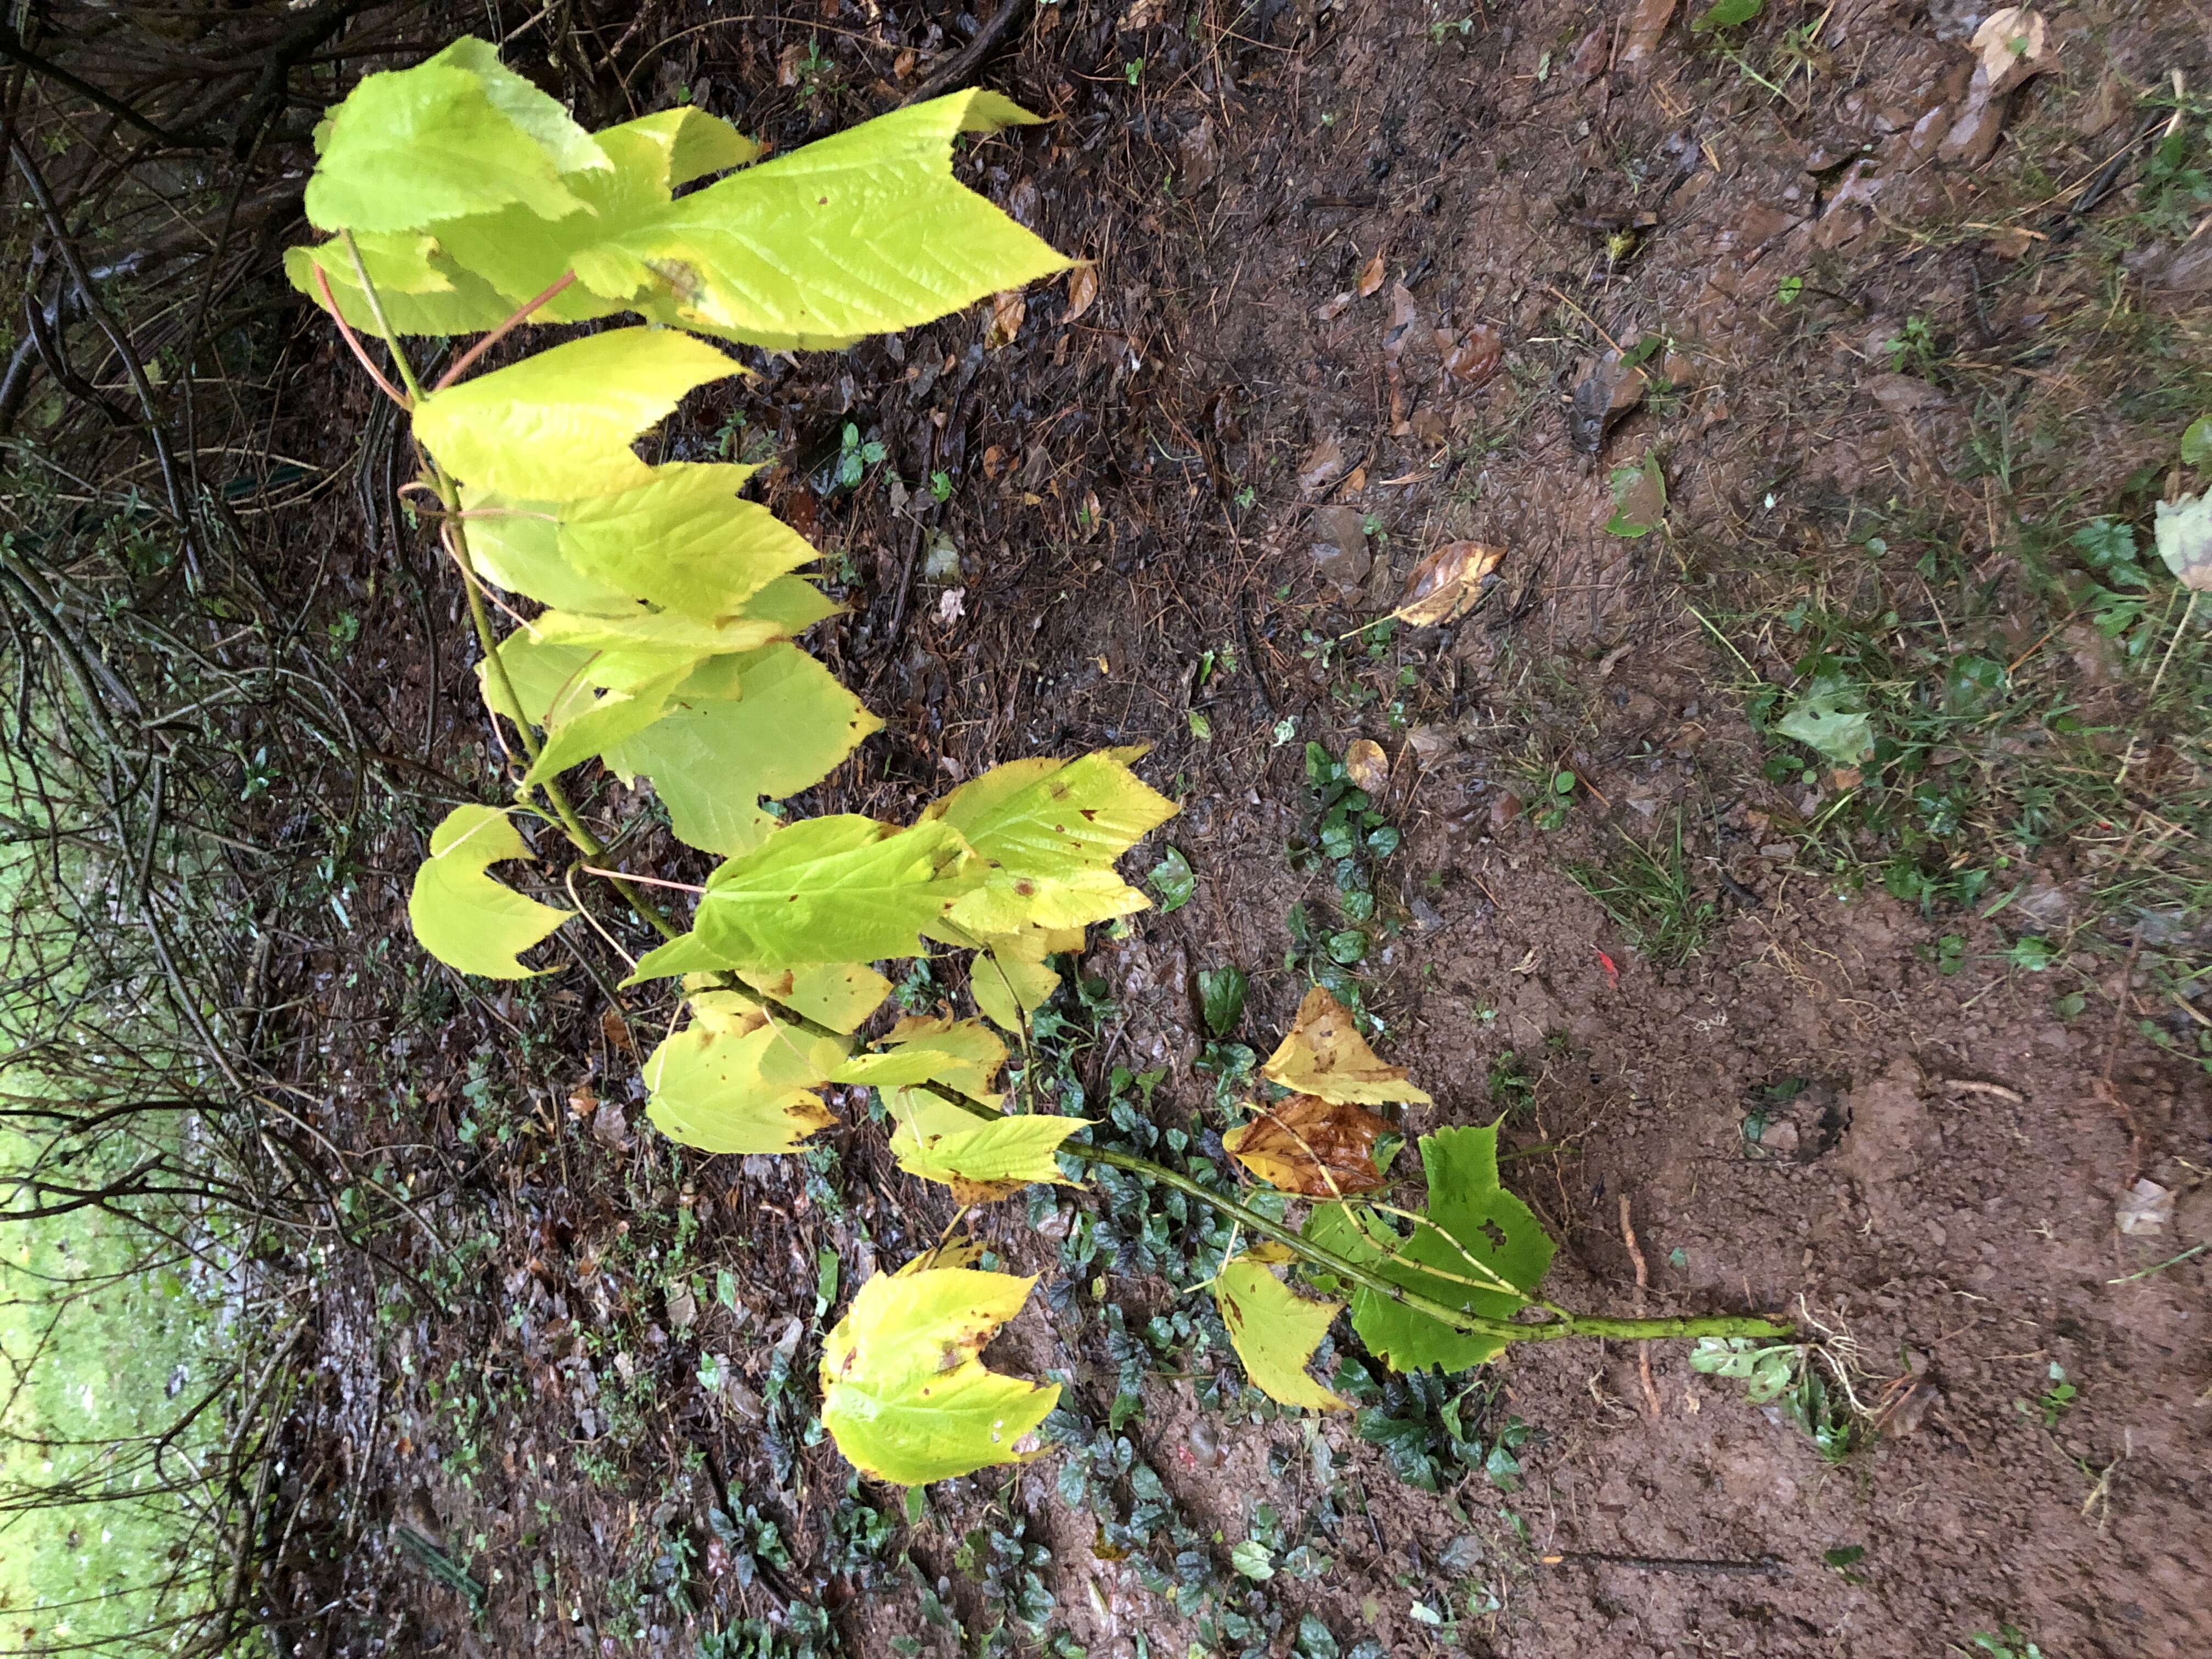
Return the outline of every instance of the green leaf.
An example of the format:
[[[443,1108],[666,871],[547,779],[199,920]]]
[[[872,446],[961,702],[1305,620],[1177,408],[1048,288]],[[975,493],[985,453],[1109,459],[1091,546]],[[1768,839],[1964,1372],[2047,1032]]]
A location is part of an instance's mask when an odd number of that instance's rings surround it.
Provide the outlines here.
[[[713,1153],[785,1153],[835,1120],[814,1091],[844,1057],[836,1043],[775,1021],[749,999],[732,992],[707,992],[690,998],[691,1024],[658,1045],[641,1073],[651,1094],[647,1109],[650,1121],[672,1139]]]
[[[780,643],[702,665],[678,694],[679,708],[605,754],[606,764],[629,782],[646,775],[669,809],[675,834],[688,845],[726,856],[748,851],[765,836],[769,821],[760,807],[760,798],[781,799],[821,783],[880,723],[817,660],[793,645]]]
[[[2197,417],[2185,430],[2179,445],[2179,459],[2183,465],[2198,470],[2212,469],[2212,414]]]
[[[960,831],[987,866],[983,884],[954,908],[951,921],[971,934],[1003,933],[1026,925],[1055,928],[1084,926],[1146,908],[1145,897],[1113,874],[1112,862],[1178,810],[1140,780],[1112,752],[1098,751],[1070,762],[1034,757],[1002,765],[946,794],[924,810],[922,822],[945,822]]]
[[[1182,851],[1171,846],[1146,877],[1159,901],[1159,912],[1164,915],[1180,908],[1195,895],[1195,874]]]
[[[1497,1126],[1443,1129],[1419,1142],[1428,1184],[1427,1220],[1402,1239],[1387,1233],[1388,1224],[1371,1212],[1355,1221],[1356,1204],[1316,1205],[1304,1229],[1311,1240],[1406,1288],[1455,1310],[1492,1318],[1506,1319],[1527,1303],[1528,1296],[1484,1287],[1492,1278],[1531,1293],[1547,1269],[1555,1247],[1531,1211],[1498,1185],[1496,1162]],[[1486,1362],[1506,1346],[1501,1339],[1466,1334],[1363,1287],[1352,1295],[1353,1327],[1369,1348],[1401,1372],[1437,1364],[1450,1372]]]
[[[563,160],[586,161],[597,149],[551,99],[531,88],[536,104],[517,94],[507,80],[495,83],[453,57],[449,51],[410,70],[374,74],[363,79],[316,129],[318,164],[306,187],[306,216],[320,230],[407,231],[515,204],[548,220],[582,211],[586,204],[558,179]]]
[[[1248,975],[1237,967],[1200,970],[1197,978],[1202,1018],[1215,1038],[1226,1037],[1242,1016],[1249,985]]]
[[[907,107],[738,173],[690,194],[655,217],[579,251],[572,262],[582,283],[597,293],[663,321],[776,349],[831,349],[937,319],[987,295],[1067,268],[1071,262],[951,177],[953,137],[1036,119],[997,94],[971,90]]]
[[[1231,1566],[1242,1576],[1259,1583],[1270,1580],[1275,1574],[1272,1553],[1267,1547],[1255,1540],[1247,1539],[1232,1547],[1230,1553]]]
[[[607,749],[643,732],[662,717],[678,684],[691,674],[687,664],[633,689],[574,699],[549,726],[541,753],[525,775],[525,783],[536,784],[603,753]]]
[[[821,1373],[823,1393],[821,1420],[846,1458],[866,1474],[910,1486],[1032,1456],[1017,1449],[1056,1406],[1060,1391],[991,1372],[977,1358],[984,1341],[1021,1309],[1036,1279],[967,1269],[934,1268],[873,1277],[862,1285],[846,1316],[824,1340]]]
[[[858,816],[839,814],[788,823],[773,832],[760,847],[723,865],[711,877],[694,924],[703,942],[728,960],[766,967],[908,957],[921,953],[920,930],[939,921],[976,882],[974,856],[957,831],[938,823],[898,830]]]
[[[953,1103],[919,1088],[887,1089],[884,1100],[896,1126],[889,1143],[900,1168],[917,1177],[949,1187],[962,1202],[986,1201],[1012,1196],[1030,1183],[1073,1184],[1060,1173],[1056,1157],[1060,1145],[1091,1120],[1042,1115],[1017,1115],[986,1121]]]
[[[1310,1301],[1292,1292],[1266,1264],[1247,1255],[1224,1263],[1212,1287],[1233,1346],[1253,1383],[1276,1401],[1297,1408],[1347,1409],[1347,1401],[1310,1377],[1305,1369],[1342,1304]]]
[[[1837,765],[1852,765],[1873,741],[1872,724],[1866,709],[1864,689],[1839,672],[1820,672],[1772,728],[1777,732],[1815,750]]]
[[[486,872],[493,862],[533,856],[505,812],[488,805],[464,805],[449,813],[432,834],[429,857],[415,874],[408,912],[416,938],[434,957],[462,971],[495,978],[526,978],[552,970],[524,968],[517,954],[543,940],[575,913],[538,903],[492,880]]]
[[[565,500],[635,488],[652,482],[653,471],[629,447],[635,437],[665,416],[690,389],[741,373],[736,363],[710,344],[675,331],[641,327],[612,330],[550,348],[520,362],[425,396],[414,410],[414,435],[462,483],[528,500]]]
[[[477,76],[492,106],[531,138],[563,173],[607,170],[609,161],[594,138],[576,124],[556,100],[500,62],[495,46],[473,36],[462,36],[426,61],[422,68],[459,69]]]
[[[1640,538],[1662,522],[1667,503],[1666,484],[1656,453],[1647,453],[1640,462],[1614,468],[1609,481],[1615,511],[1605,527],[1608,533],[1627,538]]]
[[[1763,13],[1764,0],[1717,0],[1692,21],[1692,33],[1705,33],[1737,26],[1754,20]]]

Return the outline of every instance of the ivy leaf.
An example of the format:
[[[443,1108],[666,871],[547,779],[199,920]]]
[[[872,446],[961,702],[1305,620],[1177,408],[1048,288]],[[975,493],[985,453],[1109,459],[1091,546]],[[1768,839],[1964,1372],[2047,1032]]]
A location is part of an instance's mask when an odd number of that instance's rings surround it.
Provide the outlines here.
[[[978,89],[915,105],[741,171],[693,192],[654,217],[576,252],[572,265],[593,292],[659,320],[747,343],[783,349],[842,348],[865,337],[927,322],[990,295],[1070,267],[1070,261],[951,177],[951,154],[955,136],[1036,120],[1001,95]]]
[[[1160,915],[1165,915],[1182,907],[1194,896],[1196,880],[1194,872],[1182,850],[1171,846],[1146,877],[1158,897]]]
[[[1716,0],[1713,3],[1692,20],[1691,27],[1695,34],[1735,27],[1754,20],[1762,14],[1765,0]]]
[[[734,992],[706,992],[690,998],[691,1023],[658,1046],[642,1069],[649,1091],[647,1117],[663,1133],[683,1144],[718,1153],[783,1153],[836,1121],[814,1091],[843,1058],[837,1044],[773,1020],[758,1005]]]
[[[889,1145],[902,1170],[945,1187],[963,1204],[1010,1198],[1031,1183],[1073,1184],[1060,1172],[1056,1156],[1062,1142],[1090,1123],[1090,1120],[1044,1115],[1013,1115],[987,1120],[935,1094],[918,1088],[886,1089],[884,1101],[896,1125]]]
[[[1232,967],[1201,969],[1197,975],[1201,1014],[1209,1030],[1217,1038],[1225,1038],[1242,1016],[1249,986],[1249,977],[1241,968]]]
[[[1253,1383],[1277,1402],[1297,1407],[1328,1410],[1348,1408],[1348,1402],[1310,1377],[1305,1370],[1342,1303],[1310,1301],[1297,1295],[1265,1264],[1245,1255],[1225,1263],[1213,1283],[1215,1297],[1233,1346]]]
[[[2183,465],[2201,471],[2212,469],[2212,415],[2199,416],[2185,429],[2178,447],[2178,457]]]
[[[455,809],[435,828],[429,843],[430,856],[416,872],[409,905],[410,921],[418,942],[439,960],[463,971],[494,978],[528,978],[550,970],[523,968],[517,953],[540,942],[575,913],[538,902],[491,879],[486,872],[492,863],[512,859],[529,859],[533,855],[504,811],[493,806],[471,805]]]
[[[772,823],[760,809],[761,798],[780,799],[819,784],[880,724],[817,659],[786,642],[714,659],[696,672],[677,696],[678,708],[605,752],[605,763],[628,783],[647,776],[670,812],[673,831],[684,843],[716,854],[737,855],[757,845]]]
[[[832,815],[782,825],[756,848],[722,865],[710,878],[694,926],[704,944],[726,960],[770,968],[915,956],[921,952],[920,929],[937,922],[975,884],[974,857],[957,832],[941,823],[924,823],[902,831],[854,815]]]
[[[872,1278],[861,1286],[847,1314],[824,1340],[820,1375],[823,1391],[821,1420],[846,1458],[866,1474],[902,1485],[915,1486],[1035,1455],[1018,1449],[1057,1404],[1060,1390],[991,1372],[977,1358],[984,1341],[1021,1309],[1036,1279],[967,1269],[934,1268]]]
[[[721,350],[683,333],[641,327],[612,330],[555,346],[515,363],[426,395],[413,410],[413,434],[451,473],[465,483],[526,499],[563,500],[635,488],[652,482],[653,471],[629,447],[638,435],[665,416],[690,390],[742,372]]]
[[[987,867],[983,884],[953,908],[952,923],[972,933],[1003,933],[1028,924],[1053,928],[1078,927],[1145,908],[1147,901],[1112,872],[1115,860],[1178,810],[1143,782],[1118,756],[1102,750],[1068,763],[1038,757],[1004,764],[948,793],[924,810],[923,822],[945,822],[962,832]]]
[[[1425,1104],[1431,1097],[1407,1081],[1406,1069],[1382,1064],[1360,1035],[1352,1015],[1327,989],[1316,985],[1309,989],[1297,1012],[1291,1031],[1261,1068],[1263,1076],[1289,1090],[1330,1102],[1373,1104],[1394,1101]]]
[[[315,130],[318,163],[306,189],[306,216],[319,230],[415,231],[437,222],[517,204],[548,220],[580,212],[586,204],[558,179],[563,162],[586,162],[599,152],[553,100],[503,69],[494,83],[456,54],[456,46],[410,70],[371,74]]]
[[[1772,727],[1778,733],[1810,747],[1838,766],[1853,764],[1873,741],[1872,723],[1865,707],[1864,689],[1839,672],[1829,672],[1820,673]]]
[[[1531,1211],[1498,1183],[1496,1159],[1497,1127],[1447,1128],[1419,1139],[1428,1184],[1427,1220],[1402,1238],[1371,1212],[1355,1218],[1356,1204],[1318,1205],[1309,1218],[1304,1231],[1316,1243],[1379,1273],[1383,1278],[1449,1307],[1487,1317],[1506,1319],[1523,1306],[1549,1267],[1554,1246]],[[1437,1365],[1450,1372],[1485,1363],[1506,1346],[1500,1339],[1462,1333],[1364,1287],[1352,1295],[1353,1327],[1370,1349],[1401,1372]],[[1485,1287],[1493,1280],[1512,1290]]]
[[[1326,1101],[1310,1095],[1295,1095],[1276,1104],[1255,1106],[1255,1118],[1223,1135],[1223,1146],[1255,1175],[1281,1190],[1310,1197],[1335,1198],[1373,1191],[1385,1183],[1373,1156],[1377,1138],[1395,1132],[1394,1125],[1358,1105]]]

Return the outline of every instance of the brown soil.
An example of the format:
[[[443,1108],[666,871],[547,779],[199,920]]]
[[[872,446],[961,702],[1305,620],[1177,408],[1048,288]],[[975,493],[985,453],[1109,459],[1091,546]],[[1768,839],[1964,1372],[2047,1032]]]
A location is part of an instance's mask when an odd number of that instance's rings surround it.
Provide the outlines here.
[[[1738,666],[1693,615],[1756,612],[1793,585],[1809,592],[1866,502],[1937,515],[1966,562],[2006,578],[1996,511],[1950,466],[1972,398],[1900,374],[1880,349],[1912,316],[1981,360],[2108,297],[2054,262],[2040,293],[2006,278],[2033,243],[1966,229],[2039,190],[2042,238],[2138,117],[2094,118],[2106,76],[2203,69],[2201,29],[2093,4],[2051,20],[2055,70],[2014,94],[1992,159],[1943,149],[1967,90],[1972,15],[1844,0],[1778,98],[1656,3],[1524,2],[1489,16],[1398,6],[1043,6],[987,79],[1059,118],[983,151],[976,182],[1060,246],[1098,261],[1096,302],[1071,321],[1059,289],[1030,295],[1014,343],[969,315],[836,359],[762,362],[735,397],[801,463],[770,495],[840,561],[852,613],[822,630],[832,667],[866,691],[890,728],[813,805],[906,816],[916,800],[1023,754],[1146,743],[1186,809],[1165,836],[1188,854],[1196,898],[1091,953],[1124,1012],[1109,1049],[1132,1065],[1164,1064],[1164,1115],[1200,1111],[1192,975],[1233,962],[1252,974],[1244,1035],[1264,1048],[1304,988],[1283,963],[1286,911],[1328,884],[1284,855],[1306,815],[1302,744],[1381,741],[1393,764],[1386,810],[1405,830],[1381,914],[1396,931],[1361,970],[1382,1042],[1437,1103],[1409,1131],[1493,1118],[1508,1050],[1522,1057],[1534,1100],[1509,1120],[1510,1173],[1561,1241],[1555,1293],[1571,1306],[1774,1311],[1820,1334],[1879,1431],[1836,1463],[1679,1346],[1550,1345],[1496,1366],[1491,1426],[1533,1425],[1510,1494],[1473,1471],[1433,1497],[1402,1485],[1346,1417],[1322,1425],[1341,1521],[1323,1577],[1271,1584],[1286,1654],[1302,1613],[1391,1653],[1915,1655],[2016,1625],[2045,1655],[2193,1655],[2212,1651],[2204,1257],[2118,1284],[2205,1236],[2200,1194],[2162,1234],[2122,1237],[2118,1195],[2139,1175],[2186,1190],[2207,1158],[2212,1089],[2136,1036],[2125,934],[2083,958],[2102,999],[2062,1023],[1994,933],[1956,915],[1931,921],[1879,889],[1841,898],[1785,832],[1813,811],[1744,719]],[[821,1595],[863,1653],[954,1650],[897,1574],[822,1571],[823,1529],[846,1472],[825,1442],[776,1479],[757,1395],[778,1335],[812,1314],[817,1249],[846,1254],[845,1287],[935,1234],[951,1212],[890,1166],[864,1124],[839,1138],[842,1215],[800,1170],[682,1158],[624,1127],[631,1039],[580,975],[549,1003],[476,1000],[386,1052],[398,1025],[382,990],[337,996],[364,1040],[363,1073],[413,1085],[366,1138],[433,1144],[452,1175],[441,1224],[489,1235],[465,1270],[489,1303],[478,1316],[379,1322],[366,1291],[333,1297],[327,1425],[359,1462],[354,1613],[305,1637],[300,1652],[691,1652],[702,1631]],[[777,20],[652,13],[637,94],[678,86],[781,146],[884,108],[902,42],[921,40],[849,5]],[[1191,1515],[1237,1540],[1256,1503],[1303,1516],[1324,1495],[1295,1420],[1194,1428],[1194,1382],[1157,1378],[1130,1432]],[[1193,1629],[1054,1494],[1050,1462],[1013,1479],[995,1510],[1024,1512],[1052,1547],[1053,1626],[1098,1655],[1184,1652]],[[1679,821],[1716,921],[1700,954],[1648,961],[1565,871]],[[652,1595],[645,1539],[691,1535],[718,1488],[736,1486],[786,1527],[799,1561],[741,1589],[710,1569],[691,1620]],[[1413,562],[1443,541],[1472,537],[1506,550],[1499,585],[1469,621],[1324,664],[1318,647],[1394,605]],[[1671,332],[1674,392],[1632,411],[1592,466],[1571,442],[1564,396],[1605,342]],[[2096,396],[2094,352],[2042,372],[2072,416],[2073,488],[2165,464]],[[433,668],[406,602],[386,616],[400,724],[482,743],[457,658]],[[1030,1315],[1004,1340],[1002,1364],[1073,1369],[1097,1417],[1114,1390],[1094,1318]],[[489,1615],[392,1571],[382,1527],[408,1521],[493,1583]],[[808,475],[848,420],[911,483],[945,472],[899,516],[882,484],[829,495]],[[744,1306],[678,1316],[648,1287],[687,1208],[708,1284],[728,1268]],[[1668,485],[1662,533],[1606,533],[1608,468],[1656,448]],[[956,1547],[1002,1483],[938,1488],[912,1558],[956,1578]],[[510,1144],[457,1141],[471,1055],[487,1060],[520,1126]],[[1330,506],[1383,531],[1370,573],[1316,561]],[[980,1221],[1018,1271],[1054,1271],[1018,1204]],[[1410,1611],[1424,1595],[1494,1597],[1454,1641]],[[1547,833],[1521,799],[1559,769],[1578,789],[1569,820]],[[1173,1305],[1162,1282],[1115,1282],[1139,1316]],[[2130,302],[2187,313],[2187,271]],[[747,1381],[709,1395],[700,1356],[729,1357]],[[926,541],[957,544],[961,574],[921,574]],[[2049,1424],[2038,1401],[2059,1367],[2078,1392]],[[727,407],[698,409],[675,447],[705,442]],[[1933,960],[1940,933],[1962,932],[1964,971]],[[833,67],[812,82],[792,69],[810,39]],[[1201,653],[1235,651],[1237,670],[1201,682]],[[1784,1108],[1762,1091],[1790,1077],[1814,1085]]]

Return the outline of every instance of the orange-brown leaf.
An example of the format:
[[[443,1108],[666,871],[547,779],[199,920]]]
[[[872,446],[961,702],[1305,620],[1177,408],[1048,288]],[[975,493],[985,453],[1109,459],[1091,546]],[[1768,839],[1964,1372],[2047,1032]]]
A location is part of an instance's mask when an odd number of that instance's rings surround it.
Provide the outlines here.
[[[1393,1124],[1359,1106],[1299,1094],[1270,1106],[1255,1106],[1255,1118],[1224,1136],[1223,1145],[1255,1175],[1281,1190],[1316,1198],[1339,1197],[1372,1191],[1384,1184],[1372,1152],[1377,1136],[1394,1131]]]
[[[1385,259],[1383,252],[1379,248],[1373,258],[1362,270],[1358,278],[1357,289],[1360,297],[1370,297],[1379,290],[1383,282],[1385,271]]]
[[[1389,767],[1383,750],[1374,740],[1364,738],[1356,740],[1347,748],[1343,763],[1347,777],[1358,788],[1372,797],[1381,797],[1389,784]]]

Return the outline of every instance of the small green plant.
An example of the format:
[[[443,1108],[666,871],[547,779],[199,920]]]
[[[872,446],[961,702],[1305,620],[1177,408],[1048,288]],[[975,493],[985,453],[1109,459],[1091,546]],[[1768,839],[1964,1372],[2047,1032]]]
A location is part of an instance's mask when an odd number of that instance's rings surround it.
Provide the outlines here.
[[[444,550],[461,574],[482,661],[479,686],[508,754],[503,802],[459,806],[433,830],[408,908],[417,942],[461,973],[526,982],[545,972],[521,960],[574,915],[493,878],[491,866],[538,861],[522,826],[570,842],[575,875],[602,879],[662,944],[630,964],[628,982],[679,981],[678,1012],[643,1067],[647,1118],[666,1137],[706,1154],[799,1155],[811,1200],[839,1215],[830,1088],[869,1090],[897,1167],[972,1204],[1069,1188],[1091,1194],[1083,1249],[1125,1218],[1149,1249],[1152,1194],[1170,1193],[1212,1253],[1198,1283],[1214,1311],[1153,1321],[1170,1347],[1221,1329],[1258,1394],[1293,1410],[1346,1407],[1307,1370],[1340,1308],[1369,1351],[1396,1372],[1480,1366],[1514,1342],[1571,1336],[1784,1338],[1788,1328],[1759,1317],[1623,1319],[1574,1314],[1537,1294],[1554,1248],[1531,1211],[1498,1182],[1495,1127],[1444,1127],[1418,1139],[1425,1197],[1377,1202],[1397,1136],[1371,1107],[1431,1098],[1370,1050],[1352,1012],[1317,984],[1258,1075],[1267,1091],[1221,1144],[1261,1184],[1242,1194],[1221,1165],[1168,1139],[1117,1091],[1102,1122],[1067,1075],[1026,1059],[1002,1088],[1010,1048],[1051,1048],[1064,962],[1088,930],[1146,907],[1115,866],[1178,810],[1114,752],[1016,761],[963,782],[902,825],[852,814],[799,817],[781,803],[824,779],[881,724],[794,641],[833,608],[797,571],[818,556],[799,536],[737,493],[745,473],[724,463],[648,463],[635,445],[688,393],[738,372],[709,336],[779,349],[835,346],[931,319],[1070,264],[951,176],[955,139],[1033,118],[988,91],[923,102],[773,161],[724,122],[686,106],[588,133],[481,41],[464,39],[412,70],[370,75],[322,123],[305,210],[330,240],[290,251],[287,272],[334,318],[362,368],[410,418]],[[777,1348],[761,1382],[762,1441],[780,1484],[818,1424],[859,1471],[910,1487],[1026,1458],[1063,1389],[988,1370],[980,1352],[1036,1286],[955,1237],[847,1292],[837,1255],[817,1253],[819,1417],[799,1403],[788,1350]],[[653,787],[677,840],[720,861],[700,888],[622,871],[562,780],[586,764]],[[1374,918],[1372,867],[1400,842],[1342,762],[1308,747],[1319,816],[1309,858],[1331,866],[1346,922]],[[1000,1602],[1031,1630],[1050,1612],[1018,1524],[973,1556]],[[628,312],[661,325],[608,328],[472,375],[487,349],[531,321],[587,322]],[[964,951],[970,1012],[927,1002],[929,957]],[[650,1389],[644,1372],[600,1396],[615,1440],[634,1439]],[[425,386],[401,337],[482,333]],[[465,1134],[506,1136],[514,1121],[485,1073],[468,1095]],[[1209,983],[1207,1022],[1224,1037],[1241,1014],[1242,973],[1227,969]],[[850,489],[884,452],[845,423],[836,478]],[[893,231],[837,245],[820,234],[855,202]],[[1331,969],[1363,960],[1369,934],[1346,925],[1319,945]],[[688,928],[645,896],[644,884],[691,894]],[[1164,907],[1190,867],[1175,854],[1153,872]],[[902,998],[877,964],[913,962]],[[1250,1074],[1217,1042],[1222,1079]],[[356,329],[383,341],[389,379]]]
[[[1711,902],[1699,899],[1689,875],[1679,813],[1670,840],[1644,845],[1623,836],[1623,854],[1617,863],[1604,866],[1571,862],[1567,872],[1623,930],[1638,950],[1655,962],[1671,964],[1684,962],[1699,951],[1717,912]]]
[[[1901,372],[1908,368],[1923,374],[1938,362],[1939,354],[1931,324],[1924,316],[1915,314],[1907,318],[1898,334],[1886,342],[1881,349],[1887,354],[1892,372]]]
[[[839,489],[848,490],[856,488],[863,479],[866,468],[880,464],[885,458],[885,447],[878,441],[872,439],[863,441],[858,425],[849,422],[843,424],[840,441],[840,451],[836,467],[836,483]]]
[[[1840,1400],[1832,1392],[1815,1358],[1835,1369],[1838,1363],[1824,1351],[1797,1344],[1765,1344],[1751,1340],[1732,1338],[1701,1340],[1689,1358],[1693,1370],[1741,1380],[1745,1383],[1747,1399],[1753,1405],[1778,1404],[1810,1439],[1823,1460],[1840,1463],[1856,1449],[1859,1439],[1859,1418],[1846,1387]],[[1840,1369],[1834,1370],[1838,1383],[1844,1381]]]
[[[2037,1644],[2027,1638],[2018,1628],[2005,1622],[1996,1633],[1979,1632],[1967,1637],[1968,1644],[1988,1659],[2044,1659],[2044,1655]]]
[[[2014,1398],[2014,1408],[2022,1414],[2039,1419],[2046,1430],[2055,1429],[2060,1419],[2074,1404],[2077,1391],[2076,1386],[2069,1380],[2062,1364],[2055,1360],[2049,1363],[2047,1372],[2048,1385],[2033,1401],[2022,1398]]]

